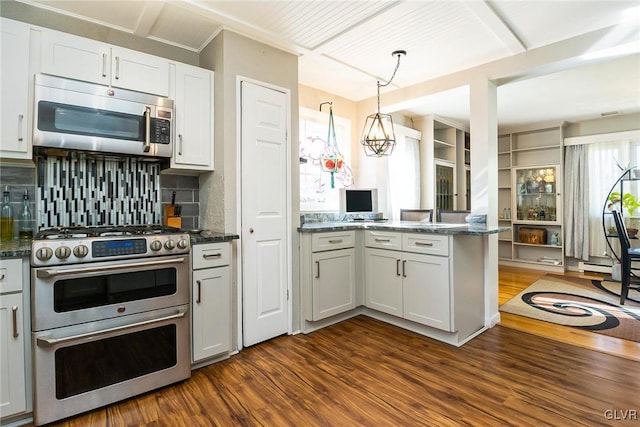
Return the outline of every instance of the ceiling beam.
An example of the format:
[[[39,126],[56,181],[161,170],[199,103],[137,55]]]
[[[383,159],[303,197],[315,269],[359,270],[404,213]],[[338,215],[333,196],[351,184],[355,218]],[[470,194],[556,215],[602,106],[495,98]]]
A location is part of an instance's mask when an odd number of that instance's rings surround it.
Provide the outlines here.
[[[133,34],[142,37],[148,37],[150,32],[157,20],[164,6],[164,1],[146,1],[136,24]]]
[[[502,43],[514,54],[525,52],[527,49],[526,47],[515,33],[490,6],[486,0],[481,1],[473,0],[467,0],[463,2],[486,26],[489,30],[493,32]]]

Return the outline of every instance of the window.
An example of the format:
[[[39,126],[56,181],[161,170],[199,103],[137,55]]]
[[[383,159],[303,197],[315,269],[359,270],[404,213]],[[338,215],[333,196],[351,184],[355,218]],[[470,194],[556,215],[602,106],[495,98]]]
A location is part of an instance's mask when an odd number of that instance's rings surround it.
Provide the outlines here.
[[[342,169],[332,174],[321,169],[321,158],[324,151],[328,134],[329,116],[328,112],[320,112],[300,107],[300,124],[299,128],[300,138],[300,212],[306,212],[339,211],[339,188],[348,187],[354,182],[349,166],[350,162],[351,130],[350,120],[334,116],[334,123],[338,148],[344,159]]]

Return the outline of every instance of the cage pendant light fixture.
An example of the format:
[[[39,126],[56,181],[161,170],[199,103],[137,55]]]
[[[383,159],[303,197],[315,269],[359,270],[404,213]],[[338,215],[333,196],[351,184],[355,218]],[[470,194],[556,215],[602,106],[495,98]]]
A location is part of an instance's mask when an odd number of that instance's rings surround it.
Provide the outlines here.
[[[377,113],[367,116],[363,132],[361,142],[367,156],[371,156],[380,157],[390,155],[395,147],[396,141],[392,118],[390,114],[384,114],[380,112],[380,88],[388,86],[392,81],[395,76],[400,64],[400,60],[402,56],[406,55],[406,51],[402,50],[397,50],[392,52],[392,56],[397,56],[397,62],[391,78],[384,84],[377,80]]]

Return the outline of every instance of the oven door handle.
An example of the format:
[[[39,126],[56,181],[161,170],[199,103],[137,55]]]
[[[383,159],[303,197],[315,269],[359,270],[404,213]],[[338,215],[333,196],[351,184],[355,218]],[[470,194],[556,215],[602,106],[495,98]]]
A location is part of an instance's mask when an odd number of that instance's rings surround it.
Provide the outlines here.
[[[48,278],[64,274],[87,273],[99,272],[123,269],[143,267],[158,266],[167,264],[182,263],[186,262],[183,256],[182,258],[155,261],[131,263],[122,265],[99,266],[84,268],[81,267],[77,268],[61,269],[45,269],[36,271],[36,276],[39,278]]]
[[[56,338],[38,337],[36,340],[38,345],[43,346],[50,346],[61,343],[83,339],[88,339],[108,333],[129,329],[161,322],[174,319],[181,318],[186,314],[187,310],[181,309],[175,314],[156,319],[147,320],[127,325],[104,329],[99,331],[95,331],[61,338]]]

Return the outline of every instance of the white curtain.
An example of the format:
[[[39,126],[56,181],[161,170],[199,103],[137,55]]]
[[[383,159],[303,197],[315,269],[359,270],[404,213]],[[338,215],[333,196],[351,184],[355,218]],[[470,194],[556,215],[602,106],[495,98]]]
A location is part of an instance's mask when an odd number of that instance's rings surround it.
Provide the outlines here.
[[[588,156],[590,185],[588,190],[590,195],[589,212],[589,255],[596,257],[603,257],[608,256],[609,248],[606,242],[603,224],[603,210],[606,200],[611,188],[623,172],[620,167],[636,166],[638,159],[629,140],[599,142],[582,145],[587,148]]]
[[[387,211],[390,219],[399,219],[399,212],[401,208],[420,208],[420,176],[419,153],[419,140],[396,131],[397,143],[391,156],[388,157],[386,172],[387,200],[386,213]]]
[[[565,148],[565,197],[564,212],[565,234],[565,252],[566,256],[589,260],[589,172],[589,168],[586,145],[574,145]]]

